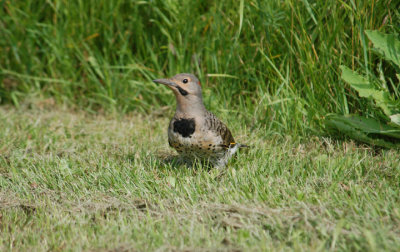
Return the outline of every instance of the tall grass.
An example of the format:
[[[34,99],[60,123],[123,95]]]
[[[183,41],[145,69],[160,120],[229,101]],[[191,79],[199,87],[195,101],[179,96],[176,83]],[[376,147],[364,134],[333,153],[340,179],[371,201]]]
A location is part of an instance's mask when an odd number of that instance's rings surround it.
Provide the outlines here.
[[[53,97],[57,102],[92,111],[100,109],[125,112],[132,111],[146,112],[167,104],[172,104],[174,98],[167,90],[150,82],[153,78],[173,75],[180,72],[192,72],[199,76],[203,84],[207,107],[228,118],[226,111],[234,114],[250,127],[265,127],[270,134],[297,133],[301,135],[320,129],[321,118],[328,112],[342,113],[368,109],[368,103],[361,99],[340,80],[338,73],[341,64],[370,71],[374,61],[363,33],[363,29],[377,29],[389,32],[400,32],[400,21],[399,4],[392,0],[328,1],[292,0],[256,1],[184,1],[161,0],[149,1],[124,1],[118,0],[100,1],[64,0],[52,1],[38,0],[14,1],[3,1],[0,14],[0,102],[18,105],[26,96]]]

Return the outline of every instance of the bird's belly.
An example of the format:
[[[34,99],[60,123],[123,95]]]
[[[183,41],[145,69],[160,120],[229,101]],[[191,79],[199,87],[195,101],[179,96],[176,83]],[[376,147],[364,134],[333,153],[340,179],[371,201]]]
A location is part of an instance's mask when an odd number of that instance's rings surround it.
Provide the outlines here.
[[[226,152],[226,150],[220,147],[221,141],[220,139],[214,139],[206,134],[200,132],[196,132],[190,137],[184,137],[180,134],[169,130],[168,133],[168,137],[170,146],[174,148],[179,154],[186,156],[190,156],[200,158],[217,158],[224,155]]]

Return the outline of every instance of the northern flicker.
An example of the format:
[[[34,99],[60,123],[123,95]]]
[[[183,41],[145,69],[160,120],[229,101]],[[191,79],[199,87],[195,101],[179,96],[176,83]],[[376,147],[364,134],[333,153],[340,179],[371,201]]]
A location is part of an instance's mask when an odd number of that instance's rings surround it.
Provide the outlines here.
[[[202,97],[202,89],[199,81],[197,77],[191,74],[182,73],[168,79],[160,79],[152,80],[156,83],[164,84],[174,92],[177,104],[175,115],[171,120],[168,129],[168,139],[169,145],[175,149],[185,161],[190,161],[197,160],[210,162],[215,167],[224,167],[231,156],[237,151],[239,147],[244,146],[236,143],[230,131],[225,124],[220,121],[216,116],[205,108]]]

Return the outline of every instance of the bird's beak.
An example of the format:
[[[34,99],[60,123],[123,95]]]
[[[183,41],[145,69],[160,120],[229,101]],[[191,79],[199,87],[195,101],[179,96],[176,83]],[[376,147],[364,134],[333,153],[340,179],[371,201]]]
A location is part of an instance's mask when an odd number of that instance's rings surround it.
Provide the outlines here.
[[[154,80],[153,81],[153,82],[166,85],[169,86],[176,86],[176,84],[170,80],[168,79],[156,79]]]

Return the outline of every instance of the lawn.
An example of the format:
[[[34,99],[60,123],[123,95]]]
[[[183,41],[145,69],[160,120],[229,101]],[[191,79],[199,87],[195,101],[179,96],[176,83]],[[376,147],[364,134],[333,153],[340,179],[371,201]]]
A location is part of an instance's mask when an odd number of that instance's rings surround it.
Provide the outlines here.
[[[227,120],[237,139],[252,146],[247,153],[241,153],[223,170],[209,170],[199,165],[192,167],[179,166],[169,160],[176,154],[167,146],[166,125],[172,110],[154,112],[148,115],[129,114],[125,115],[92,115],[79,111],[74,111],[40,102],[17,109],[9,106],[2,106],[0,112],[0,251],[91,250],[95,251],[154,250],[227,250],[231,251],[266,250],[375,250],[397,251],[400,247],[400,182],[399,151],[375,149],[350,142],[340,142],[325,138],[294,139],[288,136],[266,137],[262,129],[247,130],[239,121]],[[227,119],[226,114],[220,113],[222,118]]]

